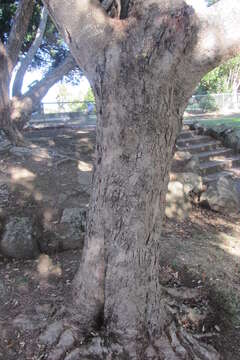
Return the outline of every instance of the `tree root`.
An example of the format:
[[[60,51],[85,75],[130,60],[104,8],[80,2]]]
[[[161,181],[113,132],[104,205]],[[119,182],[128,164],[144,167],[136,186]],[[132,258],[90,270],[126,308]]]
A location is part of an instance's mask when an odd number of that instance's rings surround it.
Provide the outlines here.
[[[220,356],[213,346],[201,340],[207,340],[219,334],[211,333],[194,333],[191,328],[184,326],[182,321],[183,313],[187,313],[191,307],[186,303],[195,304],[201,300],[202,291],[199,289],[186,289],[164,288],[167,297],[163,299],[165,304],[169,320],[164,330],[159,338],[148,339],[141,354],[136,357],[136,354],[133,355],[115,340],[112,339],[105,334],[91,333],[86,338],[79,332],[80,322],[70,315],[70,321],[58,321],[50,325],[39,338],[39,342],[43,345],[44,358],[51,360],[117,360],[182,360],[220,360]]]

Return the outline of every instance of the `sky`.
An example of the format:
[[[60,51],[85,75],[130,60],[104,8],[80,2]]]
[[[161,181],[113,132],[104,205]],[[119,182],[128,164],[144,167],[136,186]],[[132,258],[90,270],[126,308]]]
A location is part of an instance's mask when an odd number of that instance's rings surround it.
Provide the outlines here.
[[[69,83],[66,84],[67,90],[68,88],[69,93],[76,97],[76,94],[79,94],[79,101],[82,101],[87,92],[90,87],[90,85],[86,77],[81,78],[80,85],[74,86]],[[39,70],[33,70],[35,71],[27,72],[24,78],[23,87],[23,93],[25,93],[28,89],[28,87],[32,82],[41,80],[41,79],[43,75],[41,71]],[[41,102],[46,103],[57,102],[58,89],[60,84],[61,84],[61,81],[52,86],[51,88]]]
[[[76,94],[79,95],[79,101],[82,101],[85,95],[90,87],[90,85],[86,77],[81,78],[80,85],[74,86],[69,83],[66,84],[66,86],[70,94],[72,94],[76,99]],[[24,78],[23,89],[23,93],[27,91],[30,84],[35,81],[41,80],[41,79],[43,75],[41,71],[39,70],[33,70],[35,71],[27,72]],[[59,85],[62,82],[58,82],[52,87],[42,101],[44,103],[53,103],[57,102],[57,98],[56,98],[58,94]],[[191,5],[199,11],[199,10],[203,11],[206,10],[206,0],[186,0],[187,3]]]

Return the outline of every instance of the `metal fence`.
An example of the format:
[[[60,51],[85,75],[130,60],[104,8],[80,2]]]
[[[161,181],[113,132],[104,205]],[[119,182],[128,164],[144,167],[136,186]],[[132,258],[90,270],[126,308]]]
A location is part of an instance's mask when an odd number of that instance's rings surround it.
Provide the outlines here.
[[[240,93],[222,93],[219,94],[193,95],[190,99],[187,107],[186,112],[194,114],[202,114],[210,112],[220,111],[240,111]],[[84,115],[96,115],[96,108],[95,103],[90,101],[78,102],[74,102],[48,102],[42,103],[39,109],[35,113],[33,117],[38,116],[51,114],[72,113],[76,113]]]
[[[219,111],[240,111],[240,93],[219,93],[221,94],[216,94],[196,95],[192,96],[190,100],[186,109],[186,112],[191,113],[203,113]]]
[[[50,114],[69,113],[92,114],[96,114],[96,109],[95,102],[90,101],[86,101],[80,102],[74,101],[76,102],[49,102],[41,103],[40,107],[36,112],[36,113],[41,114]]]

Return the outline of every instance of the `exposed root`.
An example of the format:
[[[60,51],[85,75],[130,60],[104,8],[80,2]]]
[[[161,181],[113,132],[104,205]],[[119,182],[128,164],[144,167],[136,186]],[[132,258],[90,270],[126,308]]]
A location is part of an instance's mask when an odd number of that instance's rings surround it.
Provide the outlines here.
[[[39,342],[45,346],[44,351],[44,357],[48,351],[47,360],[77,360],[81,359],[112,360],[161,360],[165,359],[172,360],[220,360],[220,356],[212,345],[202,342],[217,335],[213,332],[209,333],[193,333],[198,328],[192,326],[188,327],[183,321],[184,316],[190,312],[192,303],[196,307],[197,302],[202,301],[201,296],[201,290],[197,289],[173,289],[165,288],[165,292],[169,295],[164,300],[169,319],[164,331],[159,338],[147,339],[145,344],[140,344],[143,348],[140,355],[136,355],[135,350],[131,351],[131,347],[128,343],[127,349],[115,339],[108,337],[103,332],[103,336],[96,333],[91,333],[90,336],[84,338],[79,329],[80,322],[72,319],[71,321],[58,321],[49,326],[44,333],[39,337]],[[136,343],[139,340],[135,339]],[[198,323],[198,316],[196,320]],[[191,304],[189,307],[188,302]]]

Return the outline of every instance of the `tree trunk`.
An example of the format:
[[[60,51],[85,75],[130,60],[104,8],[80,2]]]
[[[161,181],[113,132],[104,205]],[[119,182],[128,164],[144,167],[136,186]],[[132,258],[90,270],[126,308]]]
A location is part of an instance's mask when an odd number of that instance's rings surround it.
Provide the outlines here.
[[[232,13],[225,0],[209,11],[198,10],[187,4],[196,2],[180,0],[170,1],[166,0],[150,1],[136,0],[130,1],[126,20],[110,19],[96,0],[73,0],[60,6],[60,0],[43,0],[60,31],[63,35],[79,65],[86,73],[94,89],[97,106],[97,127],[96,160],[86,239],[80,268],[75,278],[73,295],[80,328],[86,330],[105,329],[107,345],[118,341],[124,351],[120,355],[113,351],[111,357],[101,356],[96,359],[128,359],[139,360],[172,359],[215,360],[220,358],[215,351],[202,348],[189,336],[180,331],[176,337],[165,304],[167,298],[159,278],[161,254],[161,230],[168,179],[175,141],[181,128],[182,116],[188,100],[203,75],[239,49],[238,36],[230,36],[239,25],[238,17],[225,21]],[[219,42],[218,33],[226,43]],[[233,0],[235,7],[239,3]],[[214,10],[218,11],[217,19]],[[240,6],[237,10],[240,16]]]
[[[165,325],[165,318],[161,302],[162,294],[159,278],[159,270],[161,254],[160,237],[170,167],[176,138],[181,128],[184,105],[179,107],[179,100],[169,73],[168,83],[155,74],[156,81],[153,82],[154,65],[146,65],[145,74],[142,73],[142,65],[136,62],[134,67],[127,68],[126,64],[112,70],[106,67],[96,74],[100,79],[95,82],[95,89],[98,117],[97,125],[96,164],[93,180],[93,190],[89,212],[87,239],[81,266],[75,279],[74,296],[78,310],[81,315],[81,326],[100,326],[102,319],[108,330],[122,342],[131,359],[140,359],[139,355],[149,336],[159,337]]]
[[[11,142],[14,144],[18,144],[23,142],[22,136],[15,126],[11,120],[11,106],[9,96],[9,89],[10,77],[9,72],[10,74],[9,68],[11,68],[11,64],[6,53],[6,51],[3,45],[0,40],[0,64],[1,68],[0,77],[0,129],[3,129]]]
[[[16,74],[13,84],[12,92],[12,96],[20,97],[22,93],[21,91],[24,77],[27,70],[38,50],[41,44],[45,30],[47,22],[48,14],[47,10],[44,6],[41,14],[41,18],[39,26],[34,40],[31,46],[26,55],[21,61],[20,67],[19,68]]]

